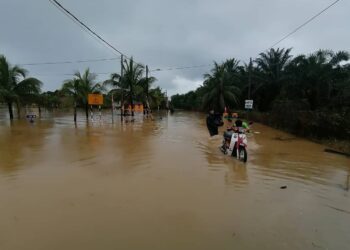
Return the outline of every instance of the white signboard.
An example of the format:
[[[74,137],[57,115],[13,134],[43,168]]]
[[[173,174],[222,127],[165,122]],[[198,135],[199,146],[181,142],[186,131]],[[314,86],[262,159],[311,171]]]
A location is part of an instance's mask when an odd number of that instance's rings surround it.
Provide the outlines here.
[[[253,109],[253,100],[245,100],[245,109]]]

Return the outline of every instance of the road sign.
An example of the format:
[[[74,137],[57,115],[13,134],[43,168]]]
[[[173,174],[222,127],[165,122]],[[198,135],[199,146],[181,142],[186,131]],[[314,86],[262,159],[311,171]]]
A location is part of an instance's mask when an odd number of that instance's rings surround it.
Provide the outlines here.
[[[245,109],[253,109],[253,100],[245,100]]]
[[[88,104],[91,105],[103,105],[103,95],[99,94],[89,94],[88,97]]]

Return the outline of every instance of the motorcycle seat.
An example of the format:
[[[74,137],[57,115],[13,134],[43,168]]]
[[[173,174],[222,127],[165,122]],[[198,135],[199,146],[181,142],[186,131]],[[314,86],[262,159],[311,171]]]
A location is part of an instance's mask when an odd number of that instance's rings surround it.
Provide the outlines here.
[[[225,131],[224,134],[224,138],[227,139],[231,139],[232,135],[233,135],[233,131]]]

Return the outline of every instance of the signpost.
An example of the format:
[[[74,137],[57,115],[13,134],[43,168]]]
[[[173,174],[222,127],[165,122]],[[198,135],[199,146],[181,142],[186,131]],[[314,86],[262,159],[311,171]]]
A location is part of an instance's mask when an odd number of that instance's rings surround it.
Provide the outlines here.
[[[102,117],[101,110],[101,105],[103,105],[103,95],[101,94],[88,94],[88,104],[90,105],[91,115],[91,119],[93,122],[93,108],[92,108],[95,104],[95,106],[99,106],[100,118],[101,121],[101,115]]]
[[[33,123],[34,123],[34,120],[37,116],[33,114],[26,115],[26,118],[29,119],[30,122]]]
[[[253,108],[253,100],[245,100],[245,109],[249,109],[252,110]]]
[[[88,104],[91,105],[103,105],[103,95],[101,94],[88,94]]]

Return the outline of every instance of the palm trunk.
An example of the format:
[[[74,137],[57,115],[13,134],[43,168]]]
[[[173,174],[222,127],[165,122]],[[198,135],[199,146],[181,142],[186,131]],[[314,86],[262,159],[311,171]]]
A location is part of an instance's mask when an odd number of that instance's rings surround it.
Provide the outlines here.
[[[8,102],[8,108],[11,121],[12,120],[13,120],[14,117],[13,114],[12,102]]]
[[[150,105],[147,97],[146,103],[147,115],[150,113],[151,109],[150,110]]]
[[[39,117],[40,119],[41,117],[41,112],[42,114],[41,110],[41,107],[42,106],[38,105]]]
[[[75,102],[74,109],[74,123],[78,122],[77,121],[77,106]]]
[[[132,97],[131,99],[131,108],[132,116],[134,116],[134,105]]]
[[[86,118],[88,121],[89,115],[89,105],[87,104],[85,106]]]
[[[148,91],[146,94],[146,107],[149,113],[150,110],[149,97]]]
[[[134,95],[133,91],[133,87],[131,84],[130,89],[130,98],[131,112],[132,116],[134,116],[134,108],[133,95]]]
[[[17,111],[18,119],[20,119],[21,113],[20,106],[18,102],[16,104]]]
[[[121,121],[123,121],[124,111],[124,94],[122,89],[121,103]]]
[[[130,98],[131,112],[132,116],[134,116],[134,107],[133,96],[133,92],[131,92],[130,96],[131,94]]]

